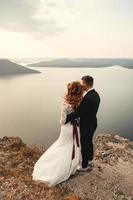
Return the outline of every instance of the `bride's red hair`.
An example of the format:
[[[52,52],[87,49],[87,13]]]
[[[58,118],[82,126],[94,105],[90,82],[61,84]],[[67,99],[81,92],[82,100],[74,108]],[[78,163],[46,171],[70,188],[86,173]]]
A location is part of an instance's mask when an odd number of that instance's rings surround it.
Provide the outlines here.
[[[81,86],[80,82],[77,81],[77,82],[68,83],[67,88],[68,91],[64,98],[65,98],[66,102],[70,104],[74,109],[78,107],[80,104],[83,98],[84,89],[82,85]]]

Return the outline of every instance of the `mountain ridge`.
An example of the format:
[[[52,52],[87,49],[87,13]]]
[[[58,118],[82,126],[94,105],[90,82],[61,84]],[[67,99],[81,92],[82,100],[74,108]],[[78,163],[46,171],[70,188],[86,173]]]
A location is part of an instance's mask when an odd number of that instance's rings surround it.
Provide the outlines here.
[[[7,75],[20,74],[35,73],[40,73],[39,71],[31,69],[28,68],[19,64],[17,64],[7,59],[0,59],[0,75]]]
[[[88,67],[96,68],[107,67],[117,65],[119,65],[125,68],[132,69],[133,69],[133,59],[122,58],[56,58],[51,60],[38,62],[36,63],[28,64],[28,66],[33,67],[53,67],[76,68]]]

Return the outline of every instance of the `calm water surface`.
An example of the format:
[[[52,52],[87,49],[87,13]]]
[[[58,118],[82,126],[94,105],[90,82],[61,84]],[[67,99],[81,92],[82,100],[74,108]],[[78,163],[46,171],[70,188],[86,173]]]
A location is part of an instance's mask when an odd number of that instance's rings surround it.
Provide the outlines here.
[[[67,68],[63,69],[57,68],[33,68],[43,72],[40,74],[34,74],[0,77],[0,92],[1,96],[0,101],[0,137],[6,136],[19,136],[26,142],[31,144],[42,145],[47,147],[53,143],[58,137],[60,130],[59,119],[60,121],[60,107],[63,96],[66,90],[66,84],[71,81],[80,79],[84,75],[88,74],[94,76],[95,80],[95,87],[101,97],[101,106],[98,114],[99,124],[97,131],[97,133],[109,133],[118,134],[133,139],[133,88],[133,70],[123,68],[115,66],[113,67],[96,69],[94,68],[73,68],[69,69]]]

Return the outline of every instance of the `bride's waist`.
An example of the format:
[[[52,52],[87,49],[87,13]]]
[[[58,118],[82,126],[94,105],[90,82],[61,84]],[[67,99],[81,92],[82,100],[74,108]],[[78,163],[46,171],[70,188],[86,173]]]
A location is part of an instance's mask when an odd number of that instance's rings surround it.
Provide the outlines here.
[[[65,124],[60,125],[63,126],[72,126],[72,124],[73,123],[69,122]]]
[[[61,126],[66,127],[69,126],[67,127],[72,127],[74,124],[71,122],[66,123],[68,124],[62,124]],[[80,127],[78,126],[80,125],[76,124],[77,127]]]

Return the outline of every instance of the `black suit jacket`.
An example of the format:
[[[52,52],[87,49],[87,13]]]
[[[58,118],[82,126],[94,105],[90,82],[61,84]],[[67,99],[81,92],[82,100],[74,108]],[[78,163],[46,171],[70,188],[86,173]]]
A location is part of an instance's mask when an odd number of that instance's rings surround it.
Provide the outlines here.
[[[98,93],[93,89],[89,91],[84,97],[80,105],[75,111],[68,115],[67,116],[66,123],[73,121],[75,119],[76,119],[80,117],[80,127],[83,128],[81,127],[87,128],[87,127],[89,128],[93,126],[97,126],[97,117],[96,117],[100,102],[100,97]]]

